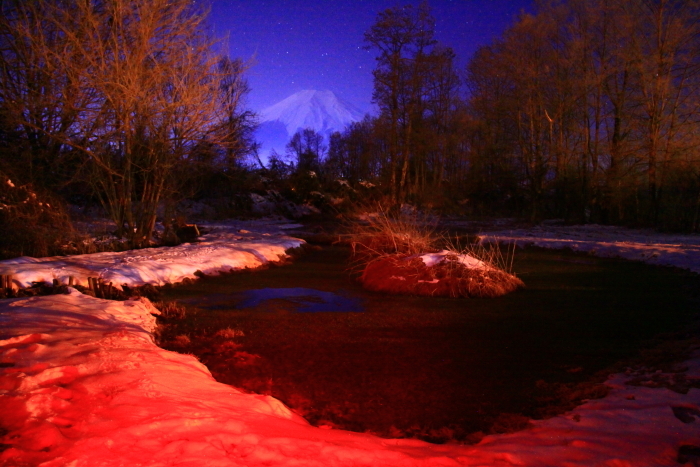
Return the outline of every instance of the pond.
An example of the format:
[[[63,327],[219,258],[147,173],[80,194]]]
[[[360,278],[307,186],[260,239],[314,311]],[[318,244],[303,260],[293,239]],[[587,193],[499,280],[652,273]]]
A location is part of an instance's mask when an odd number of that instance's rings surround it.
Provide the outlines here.
[[[584,399],[602,397],[606,392],[601,383],[609,372],[620,369],[619,362],[636,356],[640,348],[656,345],[659,334],[680,333],[691,323],[696,307],[689,296],[698,279],[678,271],[618,260],[594,258],[569,252],[529,249],[516,251],[514,270],[528,287],[497,299],[459,299],[389,295],[364,291],[348,270],[349,249],[338,247],[324,247],[300,257],[294,263],[265,270],[206,277],[194,283],[164,288],[164,299],[184,304],[188,310],[185,320],[165,320],[161,338],[163,347],[196,355],[219,381],[250,391],[275,396],[314,424],[392,437],[414,437],[435,442],[475,442],[486,433],[508,432],[526,427],[530,418],[543,418],[569,410]]]

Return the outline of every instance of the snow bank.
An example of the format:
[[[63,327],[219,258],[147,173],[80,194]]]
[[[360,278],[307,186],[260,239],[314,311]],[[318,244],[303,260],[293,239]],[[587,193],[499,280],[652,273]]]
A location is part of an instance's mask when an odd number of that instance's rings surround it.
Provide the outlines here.
[[[507,230],[488,232],[479,237],[485,242],[497,241],[504,243],[514,243],[521,247],[528,246],[557,249],[569,249],[604,257],[618,257],[630,260],[642,261],[650,264],[677,267],[700,273],[700,235],[681,235],[659,234],[649,230],[639,230],[610,226],[591,225],[569,226],[551,226],[543,225],[528,229]]]
[[[121,252],[111,252],[83,255],[40,258],[23,257],[0,261],[0,274],[12,274],[14,283],[18,287],[30,287],[34,281],[52,283],[54,279],[67,285],[71,276],[75,285],[87,286],[88,277],[98,278],[119,288],[123,286],[158,285],[181,281],[186,278],[195,278],[195,271],[211,274],[246,268],[256,268],[268,262],[273,262],[285,257],[285,250],[300,246],[304,241],[271,232],[290,226],[286,224],[261,224],[256,232],[239,227],[253,227],[249,224],[218,224],[211,233],[200,238],[199,243],[185,244],[169,248],[153,248]]]
[[[614,374],[607,383],[613,388],[606,398],[587,403],[564,415],[533,423],[533,428],[509,435],[488,436],[475,446],[433,445],[413,440],[387,440],[364,434],[311,427],[274,398],[243,393],[212,378],[208,370],[193,357],[163,350],[153,343],[154,311],[148,301],[113,302],[89,297],[71,289],[68,295],[0,300],[0,465],[5,466],[223,466],[553,466],[677,466],[679,459],[689,466],[699,461],[692,446],[700,446],[700,389],[687,387],[700,384],[700,353],[696,353],[685,372],[672,375]],[[241,239],[223,236],[220,243],[209,237],[209,252],[198,256],[205,264],[227,251],[223,238],[255,258],[265,255],[250,246],[253,242],[265,251],[275,252],[290,241],[282,236],[256,233],[255,241],[241,232]],[[689,384],[652,388],[644,383],[665,379]],[[95,270],[90,255],[74,260],[82,269]],[[131,261],[132,269],[149,268],[147,261]],[[16,273],[36,263],[16,263]],[[127,277],[152,274],[133,271]],[[627,384],[633,379],[639,386]]]
[[[536,421],[533,428],[510,435],[488,436],[477,446],[434,445],[412,440],[385,440],[368,435],[311,427],[279,402],[267,396],[244,394],[232,387],[214,381],[207,369],[191,356],[170,352],[157,347],[151,339],[154,321],[148,301],[113,302],[84,296],[73,289],[66,295],[0,301],[0,320],[3,326],[0,355],[4,368],[0,375],[0,424],[7,433],[0,441],[7,449],[0,454],[0,465],[85,466],[300,466],[456,466],[460,465],[605,466],[675,465],[679,446],[700,444],[699,421],[681,422],[673,409],[693,418],[700,414],[700,394],[696,388],[683,395],[670,390],[627,386],[628,375],[616,375],[608,382],[613,388],[608,398],[588,403],[567,414],[544,421]],[[685,375],[689,378],[700,378],[700,364]]]
[[[0,424],[11,432],[2,441],[11,446],[0,457],[4,465],[36,465],[44,461],[46,466],[146,465],[255,465],[288,458],[290,453],[313,461],[327,447],[312,434],[307,423],[276,400],[267,396],[244,394],[230,386],[215,382],[207,369],[192,356],[165,351],[154,344],[150,333],[155,326],[151,305],[146,301],[112,302],[88,297],[72,289],[70,294],[38,298],[7,300],[0,305],[5,340],[0,341],[0,350],[5,367],[0,378],[2,410],[0,414]],[[344,449],[337,449],[336,455],[342,457]]]

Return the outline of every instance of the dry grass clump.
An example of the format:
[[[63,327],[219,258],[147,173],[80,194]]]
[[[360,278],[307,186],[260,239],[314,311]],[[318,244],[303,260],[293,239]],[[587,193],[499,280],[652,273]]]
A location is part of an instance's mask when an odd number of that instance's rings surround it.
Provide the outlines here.
[[[160,313],[160,317],[167,320],[180,320],[184,319],[187,313],[187,309],[182,305],[174,301],[162,302],[154,302],[153,305],[158,309]]]
[[[514,251],[509,249],[505,255],[497,244],[485,245],[477,244],[461,246],[444,235],[436,235],[436,222],[428,217],[412,213],[402,213],[392,217],[381,211],[358,226],[351,236],[356,268],[362,271],[359,279],[368,290],[405,294],[457,297],[492,298],[504,295],[524,286],[523,282],[512,273],[512,259]],[[432,261],[420,256],[433,253]],[[434,264],[427,265],[426,260]]]
[[[238,337],[242,337],[245,335],[243,331],[238,329],[234,329],[229,327],[222,329],[218,330],[213,336],[228,339],[232,339]]]
[[[438,236],[436,232],[437,218],[411,210],[404,209],[395,215],[391,215],[379,205],[376,212],[364,215],[349,224],[349,237],[354,256],[359,264],[367,263],[376,258],[393,254],[400,255],[413,255],[436,250]]]
[[[185,347],[191,344],[188,335],[176,336],[172,336],[172,322],[183,320],[187,314],[186,308],[174,301],[154,301],[149,303],[156,309],[151,313],[158,316],[156,329],[154,332],[154,337],[159,346],[163,347],[169,343],[174,345],[179,348]],[[144,298],[140,299],[148,302],[148,299]],[[141,293],[143,290],[139,290]]]
[[[185,347],[190,346],[192,342],[188,335],[183,334],[181,335],[176,335],[173,341],[173,344],[179,347]]]

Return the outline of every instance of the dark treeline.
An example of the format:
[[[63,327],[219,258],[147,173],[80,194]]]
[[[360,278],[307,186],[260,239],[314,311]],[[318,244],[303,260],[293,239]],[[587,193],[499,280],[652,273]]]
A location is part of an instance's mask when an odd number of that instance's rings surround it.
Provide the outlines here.
[[[462,209],[474,214],[520,215],[535,220],[553,216],[571,222],[595,222],[654,226],[665,229],[700,231],[700,88],[700,2],[682,0],[571,0],[537,2],[537,14],[525,14],[493,44],[480,48],[469,63],[463,81],[454,65],[454,53],[433,40],[434,22],[426,5],[393,8],[381,13],[365,37],[368,47],[377,53],[374,99],[380,110],[379,117],[363,120],[331,138],[325,164],[331,176],[380,182],[395,201]]]

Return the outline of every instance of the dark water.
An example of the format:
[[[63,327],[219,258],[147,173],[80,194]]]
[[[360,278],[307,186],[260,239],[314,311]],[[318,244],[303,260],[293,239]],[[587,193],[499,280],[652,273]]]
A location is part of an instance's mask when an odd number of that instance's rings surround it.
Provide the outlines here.
[[[676,339],[690,324],[698,309],[689,292],[697,289],[697,278],[676,271],[629,262],[590,257],[559,251],[517,250],[513,268],[527,288],[497,299],[459,299],[399,296],[364,291],[348,271],[349,250],[338,247],[329,247],[304,255],[292,264],[258,271],[204,278],[192,284],[165,289],[165,299],[181,301],[192,309],[184,321],[168,322],[163,337],[166,347],[179,335],[189,335],[192,344],[186,348],[169,345],[171,349],[196,354],[218,380],[257,393],[272,394],[313,423],[389,436],[409,436],[434,441],[471,439],[475,432],[499,432],[522,428],[528,417],[541,418],[570,409],[579,400],[601,395],[593,381],[599,381],[621,361],[635,356],[640,348],[656,345],[659,334]],[[242,333],[226,345],[216,331],[230,327]]]

